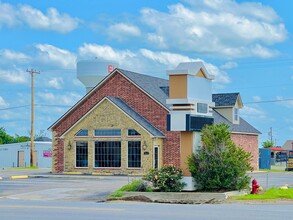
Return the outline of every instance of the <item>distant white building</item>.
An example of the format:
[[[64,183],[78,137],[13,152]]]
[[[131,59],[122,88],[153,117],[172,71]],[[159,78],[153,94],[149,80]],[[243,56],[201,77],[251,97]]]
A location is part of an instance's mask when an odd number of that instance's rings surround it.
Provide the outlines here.
[[[0,168],[19,167],[25,167],[30,166],[30,141],[26,142],[8,144],[4,144],[0,145]],[[52,166],[52,142],[50,138],[44,137],[40,137],[42,138],[38,138],[34,141],[35,149],[35,156],[36,164],[34,164],[40,168],[51,168]]]

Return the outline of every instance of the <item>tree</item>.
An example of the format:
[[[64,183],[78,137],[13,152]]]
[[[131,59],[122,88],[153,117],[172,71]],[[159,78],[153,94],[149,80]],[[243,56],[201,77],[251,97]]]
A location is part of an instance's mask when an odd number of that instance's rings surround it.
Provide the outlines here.
[[[237,190],[247,188],[251,178],[247,176],[246,172],[253,169],[250,164],[251,158],[251,154],[245,151],[241,148],[235,145],[231,139],[230,134],[228,130],[229,126],[223,123],[215,125],[207,126],[202,130],[202,146],[196,154],[191,155],[188,159],[188,167],[196,183],[196,187],[200,190],[208,191],[231,190]]]
[[[264,148],[267,148],[274,147],[274,143],[275,142],[271,141],[267,140],[269,141],[265,141],[262,143],[262,147]]]
[[[20,136],[16,134],[16,137],[14,137],[6,133],[5,129],[2,127],[0,127],[0,144],[8,144],[12,143],[25,142],[30,140],[30,138],[25,136]]]

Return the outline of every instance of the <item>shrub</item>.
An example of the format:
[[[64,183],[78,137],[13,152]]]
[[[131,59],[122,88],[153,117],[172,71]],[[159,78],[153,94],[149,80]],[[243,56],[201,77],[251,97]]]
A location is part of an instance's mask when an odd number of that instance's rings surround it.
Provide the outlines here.
[[[202,131],[202,146],[197,153],[189,157],[188,162],[189,171],[190,171],[196,183],[196,187],[200,190],[208,191],[231,190],[237,190],[247,188],[250,181],[250,179],[245,172],[253,169],[250,164],[251,158],[251,154],[236,146],[232,141],[230,137],[230,133],[228,130],[229,126],[223,123],[218,125],[206,126]]]
[[[151,182],[156,190],[163,192],[180,192],[183,188],[185,184],[185,183],[180,182],[183,177],[182,170],[173,166],[164,166],[159,170],[151,169],[143,178],[143,179]]]
[[[140,180],[131,180],[133,181],[129,184],[123,186],[119,189],[116,191],[125,192],[131,192],[136,191],[136,187],[142,183],[142,181]]]

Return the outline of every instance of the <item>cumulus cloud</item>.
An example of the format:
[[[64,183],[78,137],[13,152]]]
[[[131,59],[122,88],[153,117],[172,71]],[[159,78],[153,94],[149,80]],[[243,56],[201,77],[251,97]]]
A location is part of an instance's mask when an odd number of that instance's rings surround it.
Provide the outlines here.
[[[132,52],[128,50],[116,50],[111,47],[107,45],[89,44],[85,43],[84,45],[79,48],[79,53],[81,57],[96,57],[97,59],[104,60],[116,61],[117,62],[122,63],[127,59],[132,58],[136,56],[135,53]]]
[[[47,86],[51,88],[60,89],[61,89],[64,83],[63,78],[59,77],[55,77],[51,79],[47,82]]]
[[[259,96],[254,96],[252,97],[253,101],[258,102],[262,101],[262,98]]]
[[[221,70],[213,64],[206,62],[200,59],[195,59],[179,54],[161,51],[160,52],[156,52],[146,49],[141,49],[137,51],[123,50],[116,50],[111,47],[107,45],[89,44],[85,44],[79,48],[79,53],[81,57],[96,57],[97,59],[115,61],[119,63],[122,67],[130,70],[146,72],[156,72],[161,71],[161,74],[165,74],[166,69],[174,68],[181,62],[185,62],[200,61],[204,62],[207,69],[211,74],[215,76],[215,82],[222,83],[229,83],[230,79],[227,73]],[[150,66],[152,67],[150,70]]]
[[[74,18],[69,15],[64,13],[60,13],[57,9],[53,8],[48,8],[45,13],[37,9],[36,9],[29,5],[19,5],[15,6],[11,4],[5,3],[0,3],[0,27],[4,25],[11,27],[18,25],[26,25],[33,29],[60,32],[58,33],[67,33],[72,31],[78,27],[80,20],[76,18]]]
[[[107,32],[110,37],[117,40],[122,41],[127,39],[131,37],[137,37],[141,35],[141,33],[140,29],[136,26],[130,24],[122,23],[119,23],[112,25],[108,28]]]
[[[65,94],[55,94],[51,92],[39,92],[37,95],[38,98],[42,100],[42,103],[44,103],[56,105],[66,105],[71,106],[75,104],[82,96],[79,94],[73,92],[69,92]]]
[[[8,105],[5,101],[3,97],[0,96],[0,108],[4,108],[9,106]]]
[[[254,57],[269,58],[277,55],[277,52],[269,48],[272,45],[284,41],[287,37],[287,32],[285,27],[274,10],[270,7],[255,3],[238,3],[233,0],[219,0],[215,1],[207,0],[200,0],[198,1],[188,1],[191,5],[187,6],[180,3],[168,6],[169,12],[162,12],[149,8],[145,8],[141,11],[142,21],[151,28],[154,32],[148,33],[149,39],[154,46],[167,48],[173,50],[192,51],[196,51],[208,54],[219,55],[232,58],[247,57]]]
[[[2,49],[4,50],[0,50],[0,55],[1,57],[0,62],[5,61],[11,61],[19,63],[30,61],[31,57],[21,52],[14,51],[9,49]]]
[[[278,101],[277,103],[282,106],[289,108],[293,108],[293,100],[291,99],[287,99],[281,96],[277,96],[276,99]]]
[[[260,108],[256,106],[257,107],[244,106],[242,110],[241,108],[241,113],[243,117],[247,118],[260,119],[265,119],[267,116],[265,112],[266,111],[264,111]]]
[[[34,46],[37,50],[38,55],[36,57],[36,61],[45,64],[50,65],[54,65],[59,67],[72,69],[75,68],[76,56],[76,55],[71,52],[67,50],[61,49],[52,45],[46,44],[38,44]]]
[[[6,82],[16,84],[24,84],[28,82],[29,73],[28,75],[24,70],[13,68],[15,69],[7,70],[1,70],[0,68],[0,80]]]
[[[238,64],[235,62],[230,61],[228,62],[227,62],[219,67],[222,69],[232,69],[238,67]]]

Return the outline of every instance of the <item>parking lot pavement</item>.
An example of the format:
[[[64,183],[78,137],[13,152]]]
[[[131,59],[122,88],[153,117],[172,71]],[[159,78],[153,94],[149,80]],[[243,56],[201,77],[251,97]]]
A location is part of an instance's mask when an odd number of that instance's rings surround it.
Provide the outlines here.
[[[11,177],[12,176],[16,176],[14,177],[21,176],[28,176],[45,175],[50,175],[51,169],[49,168],[43,168],[33,169],[9,168],[1,168],[0,171],[0,179],[6,179]]]

